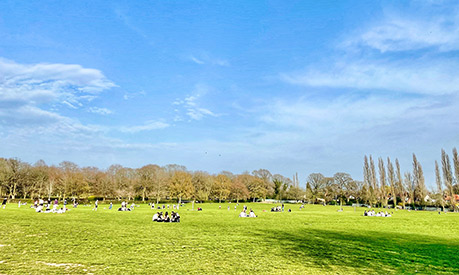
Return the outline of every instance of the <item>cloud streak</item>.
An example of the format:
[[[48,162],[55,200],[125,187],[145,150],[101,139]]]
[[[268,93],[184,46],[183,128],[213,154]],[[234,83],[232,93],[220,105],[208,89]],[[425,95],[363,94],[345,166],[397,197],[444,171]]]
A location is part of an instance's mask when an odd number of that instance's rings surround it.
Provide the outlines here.
[[[202,107],[199,102],[201,98],[211,90],[211,88],[205,85],[196,85],[195,90],[194,88],[193,94],[186,97],[182,100],[178,99],[172,104],[182,108],[186,115],[190,120],[201,120],[206,117],[217,117],[220,115],[211,111],[210,109]],[[182,110],[176,109],[175,110],[177,114],[175,120],[180,122],[182,119],[179,113]]]
[[[128,126],[124,126],[119,128],[120,131],[126,133],[136,133],[145,131],[149,131],[163,129],[169,127],[170,125],[166,123],[157,121],[150,121],[142,125]]]
[[[188,59],[196,64],[201,65],[209,65],[225,67],[230,66],[230,64],[227,60],[219,58],[213,57],[206,53],[204,53],[197,56],[193,55],[188,56]]]
[[[342,44],[347,47],[368,47],[380,51],[381,53],[407,51],[434,48],[442,52],[459,50],[459,16],[457,15],[458,7],[456,6],[450,9],[454,11],[451,15],[449,11],[440,15],[425,15],[419,18],[414,16],[406,15],[401,16],[391,14],[385,17],[383,21],[376,23],[359,34],[354,38],[349,39]]]
[[[459,76],[455,72],[459,71],[459,63],[456,59],[432,60],[421,58],[417,60],[386,61],[369,59],[342,61],[337,62],[331,67],[320,70],[311,67],[302,73],[287,73],[281,74],[281,79],[288,83],[314,87],[348,88],[372,90],[387,90],[408,93],[413,93],[437,95],[455,93],[459,91]]]

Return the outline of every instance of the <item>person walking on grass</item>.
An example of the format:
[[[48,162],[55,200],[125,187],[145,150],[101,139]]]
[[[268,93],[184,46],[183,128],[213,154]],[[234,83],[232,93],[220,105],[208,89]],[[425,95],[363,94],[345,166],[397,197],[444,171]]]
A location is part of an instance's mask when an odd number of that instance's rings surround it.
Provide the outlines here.
[[[5,209],[7,201],[8,200],[7,197],[5,197],[2,203],[2,208]]]
[[[94,209],[92,210],[97,211],[98,207],[98,200],[96,200],[95,203]]]

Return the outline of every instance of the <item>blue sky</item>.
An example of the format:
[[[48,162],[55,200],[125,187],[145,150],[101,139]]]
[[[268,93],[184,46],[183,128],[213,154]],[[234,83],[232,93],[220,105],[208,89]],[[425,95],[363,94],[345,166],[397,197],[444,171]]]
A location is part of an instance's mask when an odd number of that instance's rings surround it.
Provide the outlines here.
[[[459,139],[459,54],[459,5],[452,1],[267,1],[27,1],[0,1],[0,139],[2,157],[16,157],[32,163],[41,158],[51,165],[68,159],[82,166],[106,167],[116,163],[131,167],[154,163],[161,165],[172,163],[184,165],[191,170],[204,170],[213,173],[226,170],[237,173],[263,168],[289,177],[298,172],[303,184],[308,174],[317,171],[329,176],[337,172],[347,172],[361,181],[364,155],[398,158],[404,171],[411,170],[411,154],[415,152],[424,168],[428,185],[434,180],[433,169],[442,147],[450,152]]]

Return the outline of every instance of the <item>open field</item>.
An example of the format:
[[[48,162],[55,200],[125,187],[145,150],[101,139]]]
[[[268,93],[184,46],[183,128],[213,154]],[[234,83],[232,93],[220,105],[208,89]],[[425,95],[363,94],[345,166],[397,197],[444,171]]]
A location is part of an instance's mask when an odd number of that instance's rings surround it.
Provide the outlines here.
[[[30,208],[9,204],[6,209],[0,209],[0,274],[42,274],[69,273],[120,274],[161,273],[165,274],[184,273],[217,273],[246,274],[256,272],[265,274],[370,273],[442,273],[459,274],[459,215],[451,213],[439,215],[435,212],[396,211],[391,218],[361,216],[364,209],[345,208],[344,212],[337,212],[338,207],[306,205],[305,209],[299,211],[299,205],[286,205],[292,212],[270,213],[271,204],[248,204],[249,208],[253,208],[259,218],[238,218],[242,203],[235,212],[233,202],[227,211],[228,203],[222,204],[221,211],[216,203],[200,205],[205,211],[190,211],[191,205],[180,209],[181,223],[156,223],[151,221],[153,210],[143,204],[132,212],[119,212],[102,205],[96,213],[91,207],[80,206],[64,214],[36,213]]]

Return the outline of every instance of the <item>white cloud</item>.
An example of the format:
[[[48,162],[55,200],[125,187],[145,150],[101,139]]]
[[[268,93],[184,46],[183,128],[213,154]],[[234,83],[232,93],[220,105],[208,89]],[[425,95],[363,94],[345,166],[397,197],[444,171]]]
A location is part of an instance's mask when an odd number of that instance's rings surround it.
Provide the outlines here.
[[[361,89],[379,89],[410,93],[431,94],[447,94],[459,92],[459,75],[455,73],[459,70],[459,62],[453,59],[446,60],[427,60],[422,58],[416,59],[396,61],[381,61],[369,59],[342,61],[336,63],[330,68],[326,68],[321,70],[314,68],[309,68],[303,73],[286,73],[281,75],[281,78],[288,83],[317,87],[348,88]]]
[[[394,52],[434,48],[442,52],[459,50],[459,6],[455,3],[445,5],[437,1],[434,3],[427,3],[425,2],[413,3],[417,10],[415,14],[406,11],[401,14],[397,14],[392,11],[387,11],[382,20],[375,22],[344,42],[343,45],[349,47],[357,47],[361,46],[373,48],[381,52]]]
[[[200,64],[201,65],[205,63],[205,62],[193,56],[190,56],[190,60],[197,64]]]
[[[108,115],[113,113],[114,112],[106,108],[92,107],[91,106],[88,110],[88,112],[102,115]]]
[[[185,114],[192,120],[200,120],[207,116],[217,117],[220,114],[217,114],[208,109],[203,107],[199,105],[199,100],[211,90],[211,88],[205,85],[196,85],[192,95],[187,96],[184,100],[177,99],[171,104],[183,107]],[[181,121],[182,119],[179,114],[180,112],[179,108],[176,108],[175,111],[177,114],[174,120],[177,121]]]
[[[143,125],[130,126],[126,127],[127,126],[121,127],[118,129],[122,132],[129,133],[135,133],[144,131],[148,131],[162,129],[169,127],[170,125],[166,123],[157,121],[150,121]]]
[[[146,92],[145,91],[141,91],[139,92],[135,92],[131,93],[127,92],[123,95],[123,99],[126,100],[132,99],[133,98],[142,96],[146,95]]]
[[[197,56],[193,55],[188,56],[188,59],[193,62],[199,65],[203,65],[205,64],[219,66],[225,67],[230,65],[228,61],[227,60],[215,57],[213,57],[206,53],[203,53]]]
[[[15,62],[0,58],[0,106],[7,105],[11,107],[18,106],[38,106],[54,104],[61,104],[75,109],[83,106],[82,102],[93,100],[98,93],[111,88],[116,85],[107,79],[99,70],[84,68],[79,65],[55,64],[42,63],[38,64],[20,64]]]
[[[0,125],[4,128],[20,128],[25,131],[36,129],[40,127],[48,127],[54,131],[73,131],[69,128],[84,130],[95,130],[82,125],[78,120],[59,115],[57,106],[65,106],[75,109],[81,108],[84,102],[88,102],[97,97],[100,92],[111,88],[116,85],[106,78],[99,70],[86,68],[76,65],[42,63],[36,64],[21,64],[8,60],[0,58],[0,108]]]

